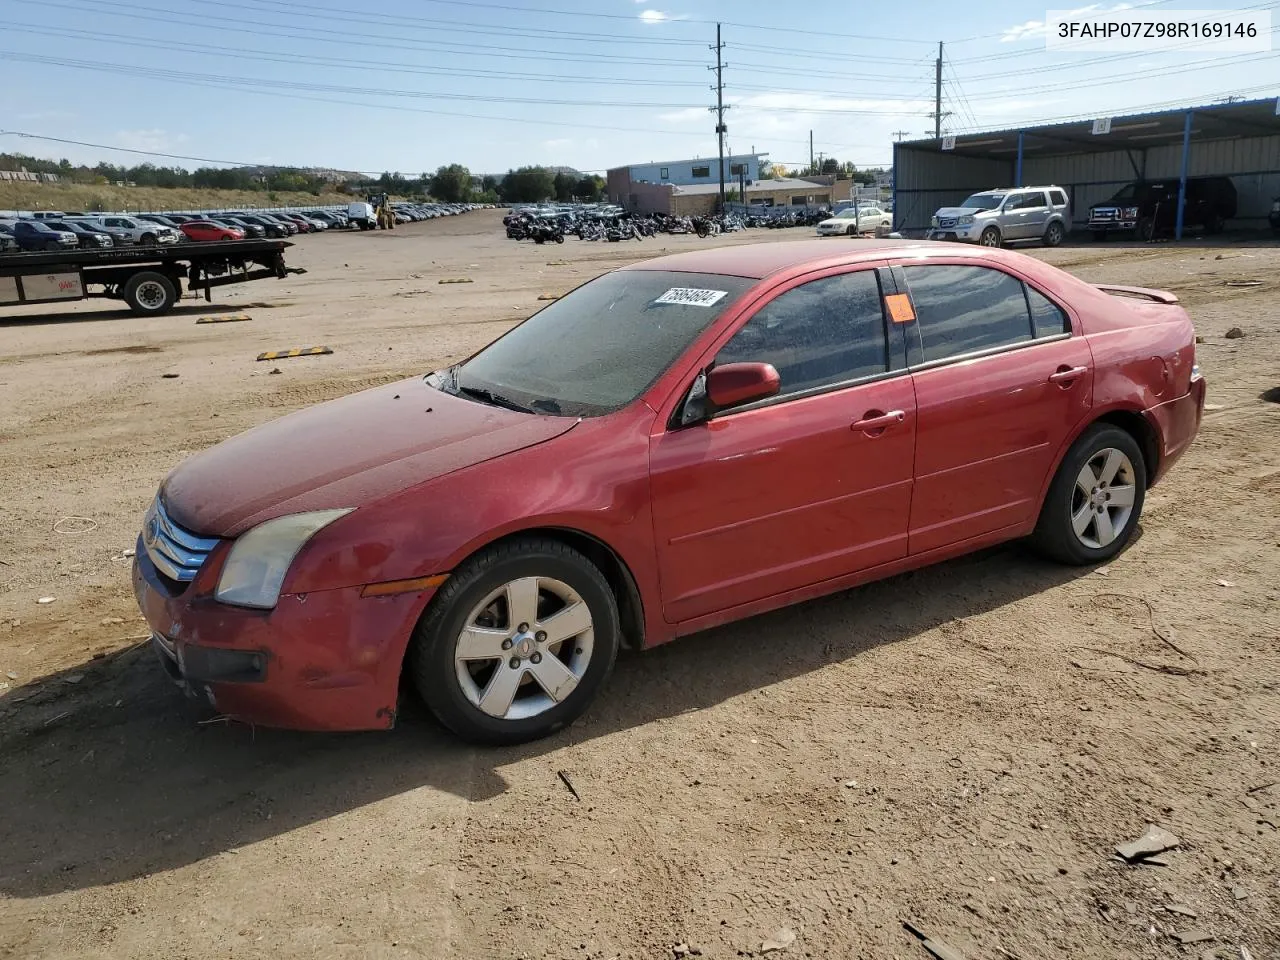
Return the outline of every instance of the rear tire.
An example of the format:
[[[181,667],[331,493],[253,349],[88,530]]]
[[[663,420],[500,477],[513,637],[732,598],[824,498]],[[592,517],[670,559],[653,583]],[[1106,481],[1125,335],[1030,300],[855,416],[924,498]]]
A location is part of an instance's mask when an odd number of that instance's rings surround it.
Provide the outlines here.
[[[1061,223],[1055,221],[1049,224],[1044,235],[1043,240],[1044,246],[1049,247],[1056,247],[1060,245],[1064,239],[1065,233],[1064,229]]]
[[[492,745],[514,744],[544,737],[570,724],[584,712],[611,672],[620,642],[621,630],[616,600],[603,575],[586,557],[557,540],[529,537],[489,547],[462,564],[443,585],[415,630],[405,667],[420,695],[441,723],[465,740]],[[583,605],[560,641],[546,639],[558,613]],[[464,642],[476,656],[460,658]],[[559,684],[554,695],[547,683]]]
[[[126,283],[122,291],[122,296],[132,312],[138,315],[149,316],[161,315],[171,310],[177,300],[177,291],[173,282],[168,276],[152,271],[144,271],[133,275]]]
[[[1096,423],[1087,429],[1067,452],[1050,486],[1031,540],[1034,547],[1046,556],[1065,564],[1088,565],[1106,562],[1124,549],[1137,529],[1147,486],[1146,464],[1139,446],[1131,435],[1119,427],[1105,423]]]

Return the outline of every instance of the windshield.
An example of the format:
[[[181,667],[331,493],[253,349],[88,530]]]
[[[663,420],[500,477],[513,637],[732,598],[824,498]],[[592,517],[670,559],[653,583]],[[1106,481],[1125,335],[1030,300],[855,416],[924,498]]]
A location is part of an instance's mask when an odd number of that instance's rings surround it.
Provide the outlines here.
[[[609,273],[580,287],[543,309],[457,368],[456,389],[469,395],[488,394],[482,399],[553,415],[594,416],[616,410],[635,400],[755,281],[745,278],[706,274],[634,270]],[[451,390],[451,376],[441,375],[435,385]]]
[[[1112,197],[1111,201],[1117,203],[1136,200],[1138,189],[1138,184],[1134,183],[1130,183],[1123,188]]]
[[[979,193],[971,196],[959,205],[963,208],[968,208],[980,210],[990,210],[998,208],[1006,196],[1001,193]]]
[[[835,215],[834,219],[852,219],[857,215],[856,211],[852,208],[848,208]]]

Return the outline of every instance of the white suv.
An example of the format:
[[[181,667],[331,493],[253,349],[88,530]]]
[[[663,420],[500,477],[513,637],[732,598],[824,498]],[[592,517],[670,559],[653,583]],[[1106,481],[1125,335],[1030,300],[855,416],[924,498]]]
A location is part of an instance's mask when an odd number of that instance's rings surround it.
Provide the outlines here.
[[[995,189],[974,194],[958,206],[940,208],[933,217],[927,238],[971,242],[989,246],[1000,246],[1009,241],[1038,240],[1051,247],[1060,244],[1069,232],[1071,223],[1069,201],[1065,190],[1057,185]]]

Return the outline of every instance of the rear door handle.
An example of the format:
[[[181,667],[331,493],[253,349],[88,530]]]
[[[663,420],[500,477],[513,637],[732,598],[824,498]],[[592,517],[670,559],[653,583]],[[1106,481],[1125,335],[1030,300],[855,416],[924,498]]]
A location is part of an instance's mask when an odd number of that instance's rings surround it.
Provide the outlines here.
[[[1057,384],[1063,384],[1068,385],[1077,379],[1084,376],[1089,372],[1089,368],[1085,366],[1076,366],[1078,367],[1061,368],[1049,376],[1049,382]]]
[[[867,411],[863,418],[852,423],[851,430],[860,430],[870,434],[874,431],[881,431],[890,426],[901,423],[905,420],[905,411],[897,410],[882,414],[877,411]]]

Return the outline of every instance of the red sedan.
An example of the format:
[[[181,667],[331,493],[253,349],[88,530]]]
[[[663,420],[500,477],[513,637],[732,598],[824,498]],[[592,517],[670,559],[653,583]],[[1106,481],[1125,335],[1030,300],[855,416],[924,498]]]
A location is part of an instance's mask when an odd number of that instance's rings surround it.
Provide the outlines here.
[[[177,680],[229,715],[268,725],[330,730],[392,727],[403,673],[443,723],[470,740],[502,744],[537,738],[570,723],[602,689],[620,646],[647,648],[677,637],[1019,537],[1067,564],[1102,564],[1126,546],[1137,527],[1146,491],[1179,459],[1197,432],[1205,396],[1190,319],[1171,294],[1134,288],[1098,288],[1020,253],[948,244],[878,241],[838,247],[811,240],[672,255],[609,273],[573,291],[457,366],[307,409],[243,434],[185,461],[164,481],[145,521],[132,577],[161,661]]]
[[[183,223],[178,227],[189,240],[194,241],[240,240],[246,238],[243,230],[207,221],[196,220]]]

